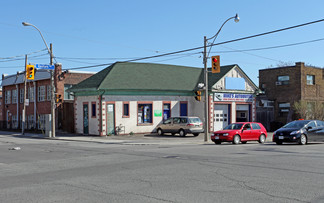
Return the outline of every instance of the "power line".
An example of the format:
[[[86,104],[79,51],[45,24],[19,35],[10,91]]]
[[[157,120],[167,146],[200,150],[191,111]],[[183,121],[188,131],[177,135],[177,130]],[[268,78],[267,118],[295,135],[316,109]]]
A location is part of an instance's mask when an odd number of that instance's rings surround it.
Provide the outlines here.
[[[215,46],[244,40],[262,36],[271,34],[284,31],[301,27],[317,23],[322,22],[324,21],[324,19],[319,19],[321,20],[312,21],[310,22],[297,25],[284,28],[271,31],[249,36],[236,39],[222,42],[214,44],[210,44],[205,47],[208,47]],[[144,57],[141,58],[128,60],[119,62],[131,62],[143,60],[171,55],[197,50],[204,48],[204,46],[199,46],[201,47],[192,48],[178,51],[161,54],[152,56]],[[81,67],[71,68],[68,70],[79,69],[92,68],[96,67],[107,66],[114,64],[112,63],[108,63],[104,64],[101,64],[90,66]]]
[[[319,38],[321,39],[318,39],[307,41],[296,43],[281,45],[268,47],[260,48],[247,49],[243,50],[239,50],[233,49],[233,51],[224,51],[212,52],[215,53],[223,53],[240,52],[256,51],[265,50],[279,48],[281,48],[286,47],[299,45],[304,44],[311,43],[324,40],[324,38]],[[227,46],[226,48],[228,48]]]
[[[5,59],[11,59],[15,58],[24,57],[26,55],[30,55],[41,52],[46,50],[48,49],[44,49],[36,51],[26,54],[20,55],[8,57],[0,57],[0,60]]]

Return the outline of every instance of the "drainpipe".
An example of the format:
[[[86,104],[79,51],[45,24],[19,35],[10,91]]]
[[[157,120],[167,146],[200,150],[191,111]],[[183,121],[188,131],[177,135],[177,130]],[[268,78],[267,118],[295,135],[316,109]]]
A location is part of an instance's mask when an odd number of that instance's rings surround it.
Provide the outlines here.
[[[100,128],[99,126],[100,130],[99,128],[100,132],[100,136],[104,136],[103,133],[103,127],[102,123],[103,119],[102,106],[102,96],[105,92],[105,90],[103,90],[103,92],[99,95],[100,109],[99,107],[100,111],[100,126],[99,124]]]

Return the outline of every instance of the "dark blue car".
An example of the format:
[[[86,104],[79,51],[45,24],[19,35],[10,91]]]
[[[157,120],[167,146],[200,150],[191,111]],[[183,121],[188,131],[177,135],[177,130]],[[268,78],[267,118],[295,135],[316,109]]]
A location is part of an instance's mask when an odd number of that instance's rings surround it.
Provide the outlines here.
[[[324,122],[319,120],[297,120],[289,123],[274,132],[273,137],[273,142],[276,142],[276,144],[280,145],[284,142],[294,142],[303,145],[307,144],[309,142],[323,142],[324,140],[324,133],[322,133],[324,128]]]

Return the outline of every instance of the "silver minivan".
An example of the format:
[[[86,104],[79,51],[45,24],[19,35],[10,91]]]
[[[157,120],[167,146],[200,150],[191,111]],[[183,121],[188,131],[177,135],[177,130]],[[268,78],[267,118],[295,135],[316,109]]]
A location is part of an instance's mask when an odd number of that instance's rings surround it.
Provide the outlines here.
[[[203,124],[199,117],[198,117],[179,116],[181,117],[171,117],[165,120],[160,124],[156,127],[158,135],[162,135],[165,133],[170,133],[174,135],[178,133],[180,136],[184,136],[188,133],[190,133],[194,135],[194,136],[198,136],[199,134],[204,132],[203,125]]]

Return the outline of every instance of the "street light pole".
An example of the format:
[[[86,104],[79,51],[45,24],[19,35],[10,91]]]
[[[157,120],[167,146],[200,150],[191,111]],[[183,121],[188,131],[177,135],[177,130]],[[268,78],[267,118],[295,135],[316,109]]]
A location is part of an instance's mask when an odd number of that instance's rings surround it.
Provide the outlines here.
[[[55,67],[54,70],[51,70],[51,124],[52,132],[51,137],[55,137],[55,97],[54,99],[55,95],[54,88],[55,90],[54,81]],[[51,43],[51,48],[50,50],[40,30],[34,25],[26,22],[22,22],[23,25],[26,26],[31,26],[35,28],[39,33],[40,34],[43,41],[47,49],[50,56],[50,65],[53,65],[53,56],[52,49],[52,45]]]
[[[208,114],[209,110],[209,106],[208,83],[208,75],[207,60],[210,52],[215,40],[223,27],[229,20],[234,19],[235,22],[239,22],[239,17],[237,13],[235,16],[227,19],[222,25],[218,31],[213,37],[209,38],[208,39],[205,35],[204,38],[204,48],[203,55],[204,73],[205,92],[204,103],[204,115],[205,119],[204,132],[204,141],[207,142],[208,140],[209,122],[209,116]],[[210,39],[214,39],[212,44],[208,46],[210,47],[210,48],[207,55],[207,46],[208,40],[212,40]]]

